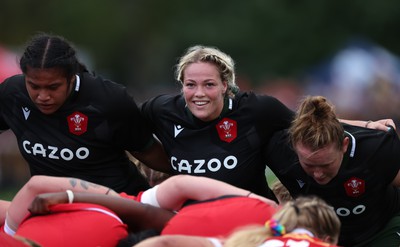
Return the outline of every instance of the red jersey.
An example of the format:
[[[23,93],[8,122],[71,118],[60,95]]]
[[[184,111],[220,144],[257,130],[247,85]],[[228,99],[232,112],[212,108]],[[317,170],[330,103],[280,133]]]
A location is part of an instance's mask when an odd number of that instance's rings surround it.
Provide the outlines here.
[[[54,246],[60,247],[81,246],[116,246],[119,240],[127,236],[127,226],[110,210],[102,206],[93,204],[81,203],[75,203],[71,204],[59,204],[51,207],[51,214],[43,215],[36,215],[32,217],[28,216],[20,225],[16,234],[32,240],[43,246],[49,247]]]
[[[283,236],[275,237],[268,238],[260,247],[338,247],[338,246],[327,243],[320,240],[316,238],[310,236],[306,234],[290,233],[288,233]]]
[[[15,238],[14,237],[7,234],[2,230],[1,232],[0,230],[0,246],[4,246],[21,247],[25,247],[30,246],[24,243],[20,240]]]
[[[162,232],[161,235],[170,234],[175,234],[192,235],[210,237],[219,236],[226,237],[237,228],[247,225],[263,225],[265,221],[271,218],[276,211],[276,209],[269,205],[257,199],[245,197],[224,197],[198,203],[184,207],[167,223]]]

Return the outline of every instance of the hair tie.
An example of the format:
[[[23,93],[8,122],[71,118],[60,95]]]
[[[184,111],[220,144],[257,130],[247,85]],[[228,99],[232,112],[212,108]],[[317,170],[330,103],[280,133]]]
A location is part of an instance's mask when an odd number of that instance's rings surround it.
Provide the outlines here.
[[[265,223],[265,226],[270,229],[271,229],[273,236],[281,236],[285,234],[286,233],[285,228],[283,225],[279,224],[278,220],[272,219]]]

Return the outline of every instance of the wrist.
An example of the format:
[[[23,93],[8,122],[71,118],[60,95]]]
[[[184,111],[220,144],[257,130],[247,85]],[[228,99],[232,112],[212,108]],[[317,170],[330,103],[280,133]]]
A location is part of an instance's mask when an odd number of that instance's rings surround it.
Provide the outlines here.
[[[69,204],[73,203],[74,197],[74,193],[70,190],[66,190],[67,195],[68,199],[68,202]]]
[[[368,125],[373,121],[369,120],[365,123],[365,126],[363,127],[368,128]]]

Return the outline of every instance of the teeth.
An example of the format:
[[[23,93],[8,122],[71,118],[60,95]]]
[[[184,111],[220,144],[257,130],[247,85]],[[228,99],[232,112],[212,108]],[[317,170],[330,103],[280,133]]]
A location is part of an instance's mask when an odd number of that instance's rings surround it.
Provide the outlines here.
[[[208,102],[193,102],[197,105],[204,105]]]

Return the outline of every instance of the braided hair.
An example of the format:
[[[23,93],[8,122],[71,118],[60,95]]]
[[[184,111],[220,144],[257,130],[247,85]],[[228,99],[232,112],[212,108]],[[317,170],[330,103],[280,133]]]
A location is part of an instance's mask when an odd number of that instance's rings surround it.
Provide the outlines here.
[[[56,68],[63,71],[69,85],[74,75],[84,72],[88,72],[86,66],[79,62],[75,50],[65,38],[59,36],[43,33],[39,33],[33,36],[27,45],[19,63],[21,71],[26,75],[28,68],[43,69]]]

